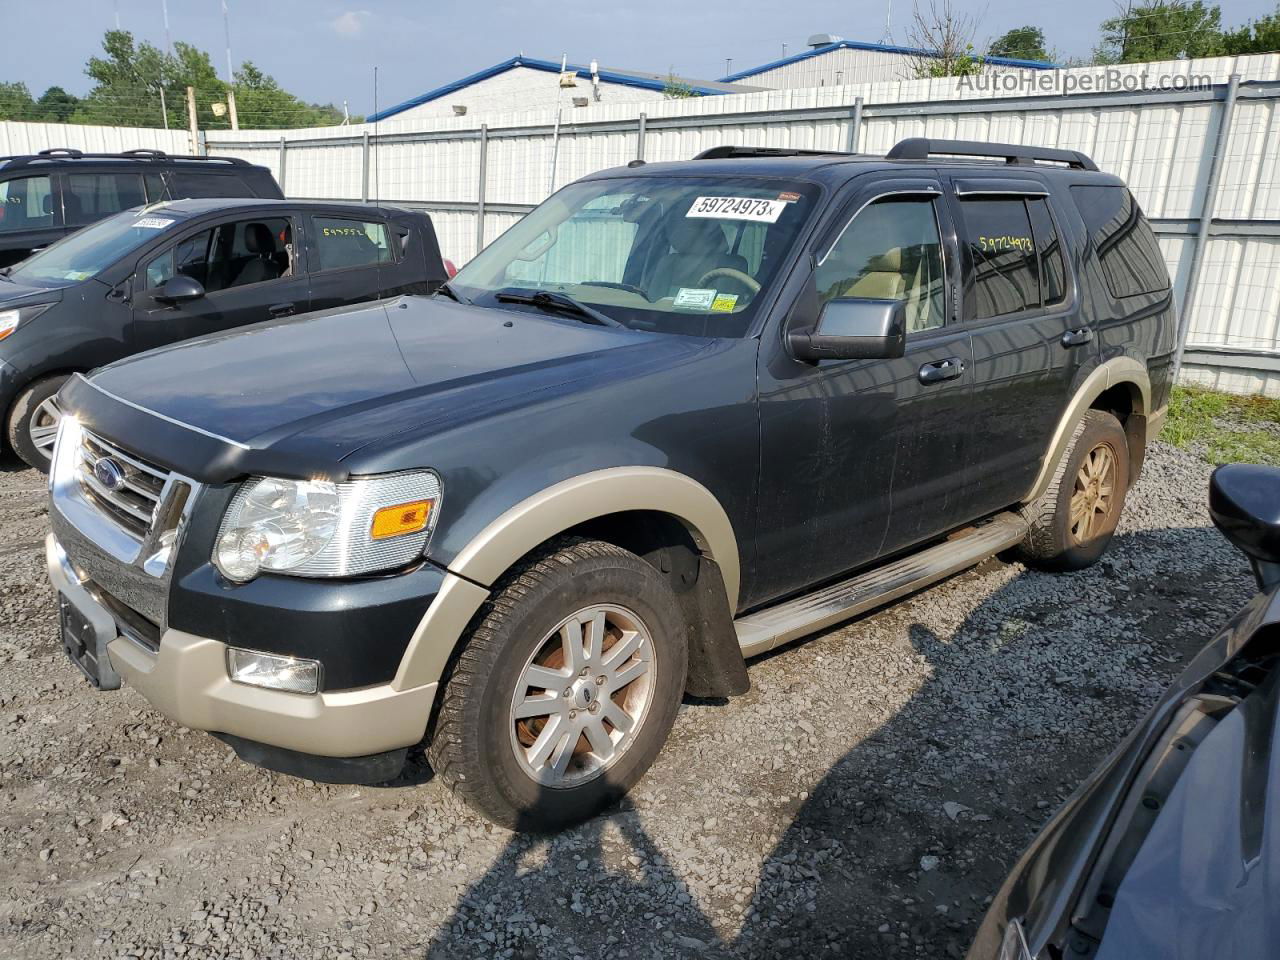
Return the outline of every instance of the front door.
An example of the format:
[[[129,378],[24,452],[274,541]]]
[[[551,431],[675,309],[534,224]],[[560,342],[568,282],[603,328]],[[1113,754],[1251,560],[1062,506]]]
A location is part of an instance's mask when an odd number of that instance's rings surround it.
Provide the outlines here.
[[[787,360],[763,350],[760,374],[762,457],[755,585],[748,603],[762,603],[840,575],[910,543],[945,530],[967,479],[968,420],[965,409],[971,362],[968,334],[952,323],[949,273],[954,257],[954,240],[937,179],[879,180],[856,190],[836,226],[820,239],[814,251],[814,277],[819,300],[854,297],[905,301],[908,325],[905,357],[887,360],[826,360],[811,364]]]
[[[296,250],[294,240],[294,218],[288,214],[262,215],[208,224],[187,233],[139,266],[134,282],[131,348],[136,351],[307,311],[310,305],[308,278]],[[163,303],[156,298],[167,281],[181,274],[201,282],[206,294],[198,299],[176,304]]]
[[[46,173],[26,176],[17,176],[0,181],[0,267],[7,266],[24,259],[31,252],[55,242],[67,233],[56,188],[56,180]]]

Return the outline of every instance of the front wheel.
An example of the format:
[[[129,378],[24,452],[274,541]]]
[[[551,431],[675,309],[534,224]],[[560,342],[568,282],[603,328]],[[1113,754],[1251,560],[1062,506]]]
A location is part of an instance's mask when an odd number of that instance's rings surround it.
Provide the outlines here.
[[[1123,427],[1115,416],[1105,411],[1090,409],[1076,426],[1048,489],[1039,499],[1023,508],[1023,514],[1030,524],[1028,535],[1018,549],[1020,556],[1033,565],[1059,570],[1081,569],[1094,563],[1105,551],[1119,522],[1129,482],[1129,460],[1127,438]]]
[[[681,700],[687,665],[687,633],[671,589],[658,571],[636,555],[606,542],[564,539],[531,556],[497,585],[446,679],[428,758],[444,782],[487,818],[508,828],[537,831],[556,829],[585,819],[621,798],[644,775],[665,742]]]
[[[7,434],[11,449],[27,464],[43,472],[49,472],[55,442],[61,417],[56,401],[56,396],[68,376],[53,376],[38,381],[22,391],[14,403],[7,425]]]

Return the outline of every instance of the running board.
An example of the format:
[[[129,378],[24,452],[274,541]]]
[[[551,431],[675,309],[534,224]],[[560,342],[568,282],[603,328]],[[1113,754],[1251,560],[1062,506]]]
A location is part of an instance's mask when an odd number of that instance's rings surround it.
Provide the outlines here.
[[[1026,535],[1029,526],[1023,518],[1013,513],[1003,513],[946,541],[820,590],[737,618],[735,626],[743,656],[751,657],[884,604],[974,565],[991,556],[1020,542]]]

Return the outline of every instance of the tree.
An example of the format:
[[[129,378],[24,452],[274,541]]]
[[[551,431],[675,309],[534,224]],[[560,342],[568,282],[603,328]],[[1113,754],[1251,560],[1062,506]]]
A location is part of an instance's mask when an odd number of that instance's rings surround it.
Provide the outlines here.
[[[240,126],[244,128],[269,128],[338,125],[345,119],[343,111],[332,104],[318,105],[305,102],[282,89],[275,80],[247,60],[235,74],[235,89]]]
[[[50,86],[35,103],[35,111],[39,119],[44,122],[68,123],[80,104],[79,98],[69,93],[60,86]]]
[[[1223,55],[1238,55],[1275,52],[1280,51],[1280,9],[1275,14],[1253,21],[1223,35]]]
[[[975,53],[974,42],[976,23],[971,16],[955,13],[950,0],[928,0],[928,8],[923,10],[918,2],[914,9],[912,22],[907,31],[908,45],[921,51],[909,57],[912,71],[917,78],[924,78],[971,75],[981,73],[984,67],[983,57]]]
[[[25,84],[20,82],[0,82],[0,120],[25,121],[34,119],[35,105],[30,93]]]
[[[662,92],[664,99],[686,99],[695,97],[699,95],[693,90],[692,86],[679,78],[672,69],[665,79]]]
[[[1048,61],[1050,56],[1046,48],[1046,43],[1043,31],[1038,27],[1028,25],[1012,29],[992,42],[988,50],[988,55],[1008,58],[1041,61]]]
[[[1152,0],[1141,5],[1128,7],[1102,24],[1102,41],[1097,58],[1099,62],[1126,63],[1167,60],[1218,55],[1222,51],[1221,12],[1218,6],[1207,7],[1202,0]]]

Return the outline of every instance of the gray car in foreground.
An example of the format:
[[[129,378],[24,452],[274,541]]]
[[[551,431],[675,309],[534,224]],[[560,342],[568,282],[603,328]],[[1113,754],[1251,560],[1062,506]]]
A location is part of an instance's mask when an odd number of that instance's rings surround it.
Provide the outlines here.
[[[1156,960],[1231,960],[1280,956],[1280,831],[1275,810],[1280,797],[1280,754],[1274,749],[1280,716],[1280,469],[1239,464],[1220,467],[1211,481],[1210,510],[1217,528],[1249,557],[1261,590],[1196,657],[1138,728],[1069,799],[1023,855],[992,904],[968,956],[970,960]]]

